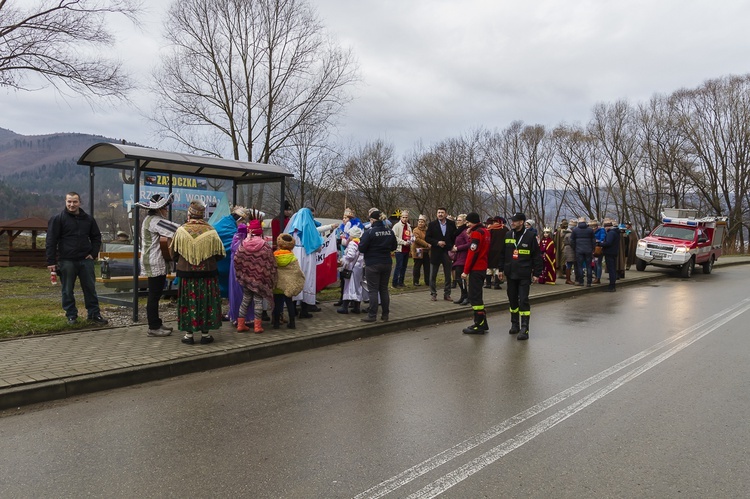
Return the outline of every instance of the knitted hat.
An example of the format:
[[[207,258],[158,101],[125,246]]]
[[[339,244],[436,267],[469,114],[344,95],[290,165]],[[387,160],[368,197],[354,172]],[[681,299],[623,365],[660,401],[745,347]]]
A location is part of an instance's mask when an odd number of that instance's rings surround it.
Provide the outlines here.
[[[532,227],[535,225],[535,221],[533,220],[526,220],[525,223]]]
[[[356,227],[352,227],[349,231],[349,236],[352,238],[359,238],[361,237],[363,232],[361,228],[358,226],[354,226]]]
[[[199,200],[192,200],[188,208],[188,214],[193,218],[204,218],[205,214],[205,210],[206,208],[204,204]]]
[[[472,213],[467,214],[465,218],[467,222],[471,223],[476,224],[480,223],[480,219],[479,214],[475,212],[470,212]]]
[[[252,235],[257,236],[261,236],[263,235],[263,231],[261,223],[262,222],[258,219],[254,219],[249,221],[248,226],[248,230]]]
[[[281,233],[277,238],[277,245],[279,249],[292,251],[291,250],[295,247],[295,243],[294,239],[291,235],[286,233]]]

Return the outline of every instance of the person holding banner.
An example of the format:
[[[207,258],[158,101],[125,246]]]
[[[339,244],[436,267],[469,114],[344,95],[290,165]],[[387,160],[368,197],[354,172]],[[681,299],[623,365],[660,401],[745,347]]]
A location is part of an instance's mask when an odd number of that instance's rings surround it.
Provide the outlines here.
[[[153,337],[161,337],[171,335],[173,328],[165,327],[159,315],[159,304],[166,282],[168,266],[162,247],[162,242],[168,247],[179,225],[168,220],[168,207],[174,200],[174,194],[164,197],[158,193],[153,195],[149,201],[136,203],[138,207],[148,210],[148,214],[143,221],[141,229],[141,239],[140,262],[141,274],[146,276],[148,280],[148,296],[146,309],[147,313],[148,329],[147,335]]]
[[[294,301],[302,301],[299,313],[299,318],[308,318],[312,317],[310,310],[316,306],[317,270],[317,260],[323,246],[325,241],[321,235],[333,230],[339,225],[337,224],[317,226],[310,208],[302,208],[292,216],[284,231],[295,238],[295,246],[293,252],[299,262],[301,269],[305,276],[305,285],[303,291],[294,297]]]

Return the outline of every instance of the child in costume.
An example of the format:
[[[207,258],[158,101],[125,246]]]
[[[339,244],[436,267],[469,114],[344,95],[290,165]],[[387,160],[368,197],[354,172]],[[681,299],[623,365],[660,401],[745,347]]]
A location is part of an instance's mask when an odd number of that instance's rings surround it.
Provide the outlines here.
[[[242,332],[251,330],[246,325],[246,318],[247,308],[252,300],[254,304],[254,333],[262,333],[262,302],[265,298],[270,304],[273,297],[273,290],[277,276],[275,259],[271,247],[264,241],[260,218],[248,222],[248,230],[249,234],[238,247],[234,257],[235,271],[238,283],[243,287],[243,296],[239,311],[237,322],[237,331]]]
[[[362,231],[360,227],[356,226],[349,229],[349,236],[341,263],[343,269],[351,270],[351,274],[350,278],[344,280],[344,287],[342,305],[336,312],[344,314],[349,314],[349,306],[352,305],[352,313],[358,314],[361,312],[360,307],[360,303],[362,299],[362,282],[364,258],[359,251],[359,244]]]
[[[281,315],[283,311],[284,304],[286,304],[289,317],[287,328],[295,330],[296,307],[293,298],[301,292],[305,284],[305,278],[298,261],[292,250],[295,246],[295,240],[290,234],[282,233],[277,238],[277,249],[274,253],[277,269],[277,279],[276,286],[273,291],[274,305],[272,316],[272,327],[275,329],[279,328]]]

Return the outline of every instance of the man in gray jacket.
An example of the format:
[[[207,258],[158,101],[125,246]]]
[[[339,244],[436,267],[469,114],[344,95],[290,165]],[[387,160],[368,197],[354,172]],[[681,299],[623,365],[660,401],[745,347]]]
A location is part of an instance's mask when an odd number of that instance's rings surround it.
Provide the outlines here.
[[[594,248],[596,244],[594,232],[592,228],[588,226],[585,218],[581,217],[577,226],[572,230],[571,239],[571,245],[575,251],[577,264],[576,269],[576,286],[583,286],[584,270],[586,271],[587,287],[591,287],[593,277],[592,260]]]

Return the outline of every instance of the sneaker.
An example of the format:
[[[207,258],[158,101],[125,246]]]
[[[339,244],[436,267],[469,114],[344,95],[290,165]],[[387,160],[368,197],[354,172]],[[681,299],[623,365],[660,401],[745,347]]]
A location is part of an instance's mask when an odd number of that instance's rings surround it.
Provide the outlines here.
[[[209,344],[213,342],[214,340],[214,338],[210,335],[202,335],[200,340],[200,344]]]
[[[163,337],[171,335],[172,331],[173,330],[165,328],[161,327],[163,328],[153,329],[149,329],[147,333],[148,337]]]
[[[73,325],[77,323],[78,319],[77,317],[72,317],[67,319],[67,322],[69,325]]]
[[[88,318],[88,321],[98,325],[104,325],[108,324],[108,320],[103,318],[101,315],[99,315]]]
[[[193,336],[184,336],[181,340],[181,342],[185,344],[192,345],[195,343]]]

